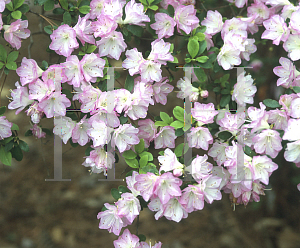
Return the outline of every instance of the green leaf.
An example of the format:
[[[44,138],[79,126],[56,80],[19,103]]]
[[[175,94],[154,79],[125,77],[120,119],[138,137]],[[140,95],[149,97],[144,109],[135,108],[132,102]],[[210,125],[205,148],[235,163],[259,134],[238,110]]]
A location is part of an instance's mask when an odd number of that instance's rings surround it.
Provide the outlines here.
[[[42,131],[46,133],[46,135],[52,136],[53,135],[53,131],[46,128],[42,128]]]
[[[119,193],[121,194],[126,193],[131,191],[126,187],[122,185],[121,184],[118,188]]]
[[[92,45],[91,46],[90,45],[86,51],[87,53],[91,53],[95,51],[97,47],[98,46]]]
[[[122,156],[127,159],[135,159],[137,156],[137,154],[131,150],[127,150],[123,152]]]
[[[199,48],[199,55],[201,55],[205,50],[207,46],[207,44],[206,40],[202,40],[204,41],[198,42],[200,43]]]
[[[147,6],[148,6],[147,0],[139,0],[141,3]]]
[[[228,80],[230,76],[230,74],[226,74],[220,78],[220,82],[224,82],[228,81]]]
[[[166,113],[164,112],[160,112],[160,117],[162,120],[164,122],[168,124],[170,124],[170,116]]]
[[[9,137],[4,139],[4,144],[6,144],[10,142],[14,137],[12,136]]]
[[[5,6],[9,11],[13,11],[14,10],[13,5],[13,3],[11,2],[5,5]]]
[[[148,162],[148,155],[147,154],[143,156],[142,155],[139,161],[140,168],[142,168],[146,166]]]
[[[173,6],[172,5],[168,5],[167,9],[170,16],[173,17],[174,17],[174,15],[175,11]]]
[[[46,26],[44,27],[44,31],[48,34],[52,34],[53,32],[51,25]]]
[[[44,5],[44,9],[45,11],[49,11],[53,9],[54,8],[54,4],[55,4],[54,0],[47,0]]]
[[[15,0],[11,1],[13,2],[14,11],[15,10],[22,6],[24,2],[24,0]]]
[[[14,146],[11,150],[12,157],[16,159],[17,161],[21,161],[23,158],[23,153],[20,147],[17,145],[18,146]]]
[[[245,145],[244,150],[245,154],[251,157],[258,155],[249,147],[250,146]]]
[[[87,5],[79,7],[79,12],[83,14],[88,14],[90,11],[91,10],[90,6],[85,6]]]
[[[132,76],[128,75],[126,78],[125,85],[125,90],[126,88],[129,92],[133,92],[132,91],[134,87],[134,78]]]
[[[125,161],[127,165],[128,165],[132,168],[139,168],[139,164],[137,159],[126,159],[125,157]]]
[[[128,119],[128,117],[121,116],[119,117],[120,123],[121,125],[127,123]]]
[[[296,93],[300,93],[300,87],[298,86],[294,86],[293,89],[294,92]]]
[[[148,172],[156,174],[158,174],[158,171],[156,167],[153,163],[148,163],[147,166],[144,167],[139,170],[140,175],[141,174],[144,174]]]
[[[182,107],[178,106],[176,106],[173,110],[173,114],[175,118],[183,122],[184,122],[184,109]]]
[[[1,108],[0,106],[0,113],[1,117],[5,112],[6,110],[6,106],[2,106]]]
[[[140,140],[139,144],[135,145],[135,150],[137,154],[138,152],[138,154],[143,152],[145,147],[144,140],[145,139],[140,139]]]
[[[25,152],[29,152],[29,148],[28,144],[24,141],[23,140],[19,140],[19,145],[21,149]]]
[[[24,135],[25,137],[30,136],[34,135],[32,134],[32,130],[27,130]]]
[[[147,155],[148,157],[148,161],[153,161],[153,155],[149,152],[145,151],[139,154],[140,157]]]
[[[156,11],[158,8],[158,6],[156,5],[151,5],[153,6],[149,6],[148,8],[154,10],[152,11]]]
[[[42,67],[44,70],[48,69],[48,64],[44,59],[42,62]]]
[[[2,62],[0,62],[0,69],[2,69],[5,64]]]
[[[206,56],[200,56],[202,57],[198,57],[197,56],[196,61],[200,63],[204,63],[210,58]]]
[[[154,5],[158,4],[163,0],[154,0],[152,3],[152,5]]]
[[[178,137],[183,135],[184,133],[183,129],[182,128],[180,129],[175,130],[175,135]]]
[[[229,104],[231,97],[231,95],[223,95],[220,101],[220,107],[224,107],[228,104]]]
[[[8,152],[12,149],[14,145],[14,141],[12,140],[6,144],[5,147],[5,151]]]
[[[128,25],[127,27],[128,31],[132,33],[134,35],[139,36],[137,37],[142,37],[144,29],[143,27],[135,25]]]
[[[12,52],[8,54],[7,61],[8,62],[13,62],[18,58],[19,54],[19,52],[17,51],[12,51]]]
[[[177,57],[173,56],[174,60],[170,63],[174,63],[178,64],[179,63]]]
[[[176,120],[176,121],[173,122],[169,125],[175,128],[176,129],[178,129],[184,127],[184,123],[181,121]]]
[[[198,54],[199,48],[199,43],[198,41],[194,39],[190,39],[188,43],[188,51],[192,58],[193,58]]]
[[[184,145],[184,143],[179,144],[175,149],[174,152],[176,156],[176,157],[180,157],[187,152],[189,148],[189,146],[186,142],[185,144],[185,148]],[[183,146],[184,147],[184,154],[183,152]]]
[[[72,99],[73,97],[73,96],[70,90],[66,89],[62,89],[61,92],[63,94],[65,94],[68,99]]]
[[[27,4],[23,4],[22,6],[17,9],[23,13],[27,13],[29,10],[29,6]]]
[[[3,45],[0,44],[0,60],[4,62],[6,62],[7,56],[7,52],[5,48],[4,49]]]
[[[121,198],[121,194],[118,189],[114,188],[111,189],[111,194],[115,200],[117,200]]]
[[[139,242],[145,242],[146,240],[146,236],[142,234],[138,234]]]
[[[228,89],[222,89],[221,92],[221,94],[226,95],[226,94],[230,94],[230,90]]]
[[[12,154],[10,152],[6,152],[4,146],[0,146],[0,159],[1,161],[4,165],[11,166]]]
[[[72,22],[71,17],[71,16],[69,12],[65,12],[63,15],[63,22],[66,24],[71,25],[71,20]]]
[[[17,124],[13,123],[12,128],[11,126],[11,130],[14,130],[19,131],[19,128]]]
[[[85,156],[90,156],[90,152],[95,149],[91,148],[93,147],[87,147],[85,151]]]
[[[68,1],[66,0],[59,0],[60,3],[63,9],[68,10]]]
[[[267,99],[263,100],[264,105],[268,106],[266,107],[275,108],[280,108],[281,106],[276,100],[270,99]]]
[[[218,136],[219,138],[223,140],[227,140],[232,137],[232,134],[230,132],[226,131],[223,131],[219,133]]]
[[[155,124],[157,127],[160,126],[165,127],[163,126],[168,126],[169,124],[165,122],[161,121],[156,121]]]
[[[205,34],[204,34],[200,32],[196,33],[194,37],[198,39],[198,41],[202,41],[205,40]]]
[[[57,8],[53,9],[53,14],[60,15],[61,15],[66,11],[64,9],[60,8]]]
[[[77,143],[73,143],[73,141],[71,139],[69,140],[72,147],[74,148],[78,146],[79,144]]]
[[[203,83],[207,81],[207,77],[206,74],[202,68],[196,67],[198,68],[194,68],[194,72],[196,76],[201,83]]]
[[[13,12],[12,11],[11,15],[13,18],[17,20],[21,18],[22,14],[22,12],[18,10],[17,10]]]
[[[17,65],[16,62],[11,61],[11,62],[6,63],[6,68],[10,70],[16,70],[17,69]]]
[[[221,91],[221,87],[218,86],[214,88],[213,91],[217,93],[219,93]]]

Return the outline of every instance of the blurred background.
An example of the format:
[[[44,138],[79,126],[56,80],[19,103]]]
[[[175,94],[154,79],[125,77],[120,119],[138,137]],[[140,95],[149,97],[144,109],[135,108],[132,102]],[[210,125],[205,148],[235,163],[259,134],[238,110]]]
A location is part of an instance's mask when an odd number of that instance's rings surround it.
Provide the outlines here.
[[[87,168],[83,166],[85,147],[72,148],[70,144],[63,145],[63,178],[72,180],[68,182],[45,182],[45,179],[53,178],[54,136],[48,136],[40,140],[32,137],[25,137],[24,133],[31,127],[30,118],[23,112],[15,116],[15,110],[7,110],[5,114],[8,120],[20,126],[19,137],[30,145],[30,149],[21,162],[13,161],[11,167],[0,164],[0,248],[59,248],[86,247],[111,248],[116,236],[98,228],[97,214],[106,202],[113,204],[114,200],[110,193],[111,188],[126,184],[122,182],[98,182],[105,176],[89,173]],[[296,187],[300,180],[300,170],[294,165],[283,160],[283,150],[274,161],[280,166],[272,175],[265,194],[259,203],[249,203],[247,207],[237,206],[234,212],[227,194],[223,194],[223,199],[210,205],[206,204],[202,211],[193,212],[179,223],[168,221],[164,217],[156,221],[152,212],[146,208],[140,215],[138,233],[146,235],[148,242],[162,241],[164,248],[194,248],[209,247],[232,248],[239,247],[300,248],[300,193]],[[272,71],[274,67],[279,65],[278,58],[287,56],[283,48],[274,46],[270,40],[257,43],[258,50],[256,54],[251,55],[251,61],[245,62],[240,66],[249,66],[255,60],[262,65],[255,70],[247,69],[247,73],[251,73],[258,88],[254,105],[266,98],[278,99],[283,92],[276,87],[277,76]],[[63,62],[57,54],[45,52],[51,40],[42,29],[47,23],[36,14],[27,13],[32,36],[22,42],[18,61],[18,67],[23,57],[35,59],[40,66],[44,59],[50,64]],[[183,100],[176,98],[176,92],[169,93],[167,106],[159,104],[149,107],[149,112],[155,116],[161,111],[171,114],[175,105],[183,106]],[[9,89],[16,89],[15,84],[19,79],[15,72],[10,72],[6,78],[1,78],[1,86],[5,82],[1,97],[1,106],[7,106],[9,102],[6,96],[10,96]],[[219,11],[231,18],[233,14],[223,1],[202,2],[208,10],[217,6]],[[124,179],[126,166],[122,158],[116,165],[116,178]],[[61,21],[63,17],[50,13],[43,13],[41,7],[31,5],[31,10]],[[151,42],[146,36],[138,48],[144,52],[151,49]],[[184,76],[182,69],[172,73],[175,79],[170,83],[175,87],[179,78]],[[40,122],[42,126],[53,130],[53,119],[44,119]],[[136,233],[136,221],[128,228],[132,233]],[[120,81],[124,81],[127,74],[120,70]],[[201,102],[214,102],[214,96],[211,92],[210,98]],[[236,71],[231,70],[231,80],[236,79]],[[180,40],[175,39],[175,48],[180,44]],[[162,76],[170,76],[164,68]],[[176,139],[176,145],[182,143],[183,139]],[[200,8],[202,16],[206,15],[204,9]],[[5,45],[5,40],[1,37],[0,44]],[[193,156],[200,152],[193,148]],[[157,151],[150,147],[155,156]],[[178,59],[183,64],[183,56]],[[261,32],[254,37],[260,38]],[[121,66],[118,61],[114,66]]]

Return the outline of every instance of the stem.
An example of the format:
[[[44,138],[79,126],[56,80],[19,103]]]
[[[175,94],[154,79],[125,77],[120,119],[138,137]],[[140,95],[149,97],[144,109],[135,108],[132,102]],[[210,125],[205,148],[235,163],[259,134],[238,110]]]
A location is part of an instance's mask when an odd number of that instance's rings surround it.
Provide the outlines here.
[[[38,13],[34,12],[30,10],[29,11],[29,12],[41,17],[49,23],[52,27],[53,28],[55,26],[60,26],[58,25],[54,22],[52,22],[49,18],[53,19],[50,17],[48,18]]]
[[[0,107],[1,105],[1,95],[6,79],[7,75],[5,74],[4,80],[1,87],[0,94]],[[0,80],[1,79],[4,72],[4,66],[3,68],[0,76]]]

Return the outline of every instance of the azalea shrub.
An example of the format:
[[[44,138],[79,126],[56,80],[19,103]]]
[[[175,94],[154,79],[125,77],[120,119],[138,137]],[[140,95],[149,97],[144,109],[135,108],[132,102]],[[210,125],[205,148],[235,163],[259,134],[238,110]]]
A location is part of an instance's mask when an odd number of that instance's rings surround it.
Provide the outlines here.
[[[35,4],[57,16],[54,21],[48,16],[35,13],[48,22],[43,31],[51,37],[47,51],[61,56],[61,62],[49,65],[47,61],[40,62],[30,58],[23,57],[19,68],[16,63],[23,40],[31,36],[26,13],[33,12],[23,0],[0,0],[0,29],[7,46],[0,45],[0,59],[1,79],[14,70],[20,78],[11,93],[8,109],[16,110],[16,114],[25,111],[33,126],[24,135],[43,138],[53,132],[42,127],[43,118],[52,118],[56,120],[53,131],[66,145],[69,141],[74,148],[78,145],[87,147],[83,165],[93,173],[103,173],[106,177],[118,165],[119,156],[123,157],[127,165],[126,184],[110,190],[116,203],[106,203],[97,216],[100,229],[106,229],[118,236],[114,242],[114,247],[162,247],[162,242],[148,243],[144,234],[131,234],[126,227],[138,221],[138,217],[143,209],[147,208],[153,212],[156,220],[163,217],[171,221],[179,222],[193,211],[202,210],[205,204],[210,204],[228,195],[234,207],[239,204],[246,205],[253,201],[258,202],[269,184],[269,179],[278,166],[274,159],[284,150],[284,159],[300,167],[300,74],[294,63],[300,59],[300,5],[286,0],[227,1],[225,8],[218,8],[193,0],[89,0],[70,1],[66,0],[36,0]],[[255,102],[255,95],[258,89],[253,77],[245,71],[243,67],[252,67],[254,72],[262,67],[262,61],[252,59],[258,51],[257,44],[264,44],[269,40],[286,54],[276,62],[273,72],[277,77],[277,86],[281,93],[279,99],[266,99],[262,102]],[[23,151],[28,151],[28,145],[18,137],[18,127],[5,118],[6,105],[0,108],[0,159],[3,164],[11,165],[12,158],[22,161]],[[172,113],[160,112],[160,116],[154,116],[148,111],[149,105],[168,104],[168,95],[176,91],[179,105],[174,107]],[[113,64],[120,61],[126,73],[123,81]],[[172,74],[182,69],[183,76],[176,83]],[[143,52],[144,40],[151,40],[151,49]],[[153,149],[160,150],[158,158],[152,155]],[[79,115],[74,115],[75,106],[79,107]],[[121,80],[111,86],[113,80]],[[178,143],[184,136],[184,142]]]

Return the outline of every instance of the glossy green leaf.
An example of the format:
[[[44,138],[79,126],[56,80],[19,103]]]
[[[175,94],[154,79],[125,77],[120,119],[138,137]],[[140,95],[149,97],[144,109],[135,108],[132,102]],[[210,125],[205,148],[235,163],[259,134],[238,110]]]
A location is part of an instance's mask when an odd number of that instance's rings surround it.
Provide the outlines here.
[[[268,106],[266,107],[275,108],[280,108],[281,106],[276,100],[270,99],[267,99],[263,100],[264,105]]]
[[[176,129],[184,127],[184,122],[176,120],[176,121],[173,122],[169,125],[175,128]]]
[[[223,95],[220,101],[220,107],[225,107],[228,103],[229,105],[229,103],[231,99],[231,95]]]
[[[132,91],[134,87],[134,78],[132,76],[128,75],[127,75],[125,83],[125,90],[126,88],[129,92],[133,92]]]
[[[122,155],[124,158],[129,159],[135,159],[137,156],[137,154],[131,150],[127,150],[123,152]]]
[[[68,10],[68,1],[66,0],[59,0],[60,4],[61,5],[63,9]]]
[[[19,52],[17,51],[12,51],[12,52],[8,54],[7,61],[8,62],[13,62],[18,58],[19,54]]]
[[[140,168],[142,168],[146,166],[148,162],[148,155],[147,154],[143,156],[142,155],[139,161]]]
[[[11,15],[14,19],[19,20],[17,19],[21,19],[22,13],[21,11],[17,10],[13,12],[12,11]]]
[[[11,130],[14,130],[19,131],[19,128],[17,124],[13,123],[12,128],[11,126]]]
[[[163,112],[160,112],[160,116],[161,120],[168,124],[170,123],[170,117],[167,113]]]
[[[232,134],[230,132],[226,131],[223,131],[219,133],[218,136],[219,138],[225,141],[226,140],[227,140],[232,137]]]
[[[18,145],[17,145],[13,147],[10,152],[11,152],[13,158],[14,158],[18,161],[22,161],[23,157],[23,153],[21,149]]]
[[[125,157],[125,160],[126,164],[132,168],[139,168],[139,164],[137,159],[126,159]]]
[[[45,11],[49,11],[53,9],[54,7],[55,1],[53,0],[47,0],[44,4],[44,9]]]
[[[65,10],[61,8],[56,8],[54,9],[53,10],[53,14],[59,15],[63,15],[61,14],[65,13]]]
[[[66,24],[71,25],[71,20],[72,22],[71,17],[71,16],[69,12],[65,12],[63,15],[63,22]]]
[[[139,154],[140,157],[147,155],[148,157],[148,161],[153,161],[153,155],[149,152],[145,151]]]
[[[4,165],[11,166],[12,156],[11,152],[6,152],[4,146],[0,146],[0,159],[1,161]]]
[[[118,189],[114,188],[111,189],[111,194],[115,200],[119,200],[117,199],[121,198],[121,194]]]
[[[198,41],[194,39],[190,39],[188,43],[188,51],[191,57],[192,58],[193,58],[198,54],[199,48],[199,43]]]
[[[91,10],[90,6],[85,6],[87,5],[79,7],[79,12],[83,14],[88,14],[90,11]]]
[[[142,139],[141,138],[139,144],[135,145],[135,152],[138,153],[138,154],[143,152],[145,147],[144,140]]]
[[[1,108],[0,106],[0,113],[1,117],[5,112],[6,110],[6,106],[2,106]]]
[[[142,37],[144,29],[143,27],[135,25],[128,25],[127,27],[128,31],[132,33],[134,35],[139,36],[137,37]]]
[[[24,2],[24,0],[12,0],[14,9],[15,10],[22,6]]]
[[[182,107],[178,106],[176,106],[173,110],[173,114],[175,118],[183,122],[184,122],[184,109]]]
[[[7,52],[5,48],[4,49],[3,45],[0,44],[0,60],[4,62],[6,62],[7,56]]]
[[[16,62],[10,61],[12,62],[7,62],[6,64],[6,68],[10,70],[16,70],[17,68],[17,66]]]
[[[184,143],[179,144],[175,149],[174,152],[176,156],[176,157],[180,157],[187,152],[189,148],[188,144],[186,142],[185,144],[185,148],[184,145]],[[183,146],[184,148],[184,153],[183,152]]]
[[[173,17],[174,17],[174,15],[175,11],[173,6],[172,5],[168,5],[167,9],[170,16]]]
[[[194,68],[194,72],[199,81],[202,83],[207,81],[207,76],[203,69],[198,67],[196,68]]]

